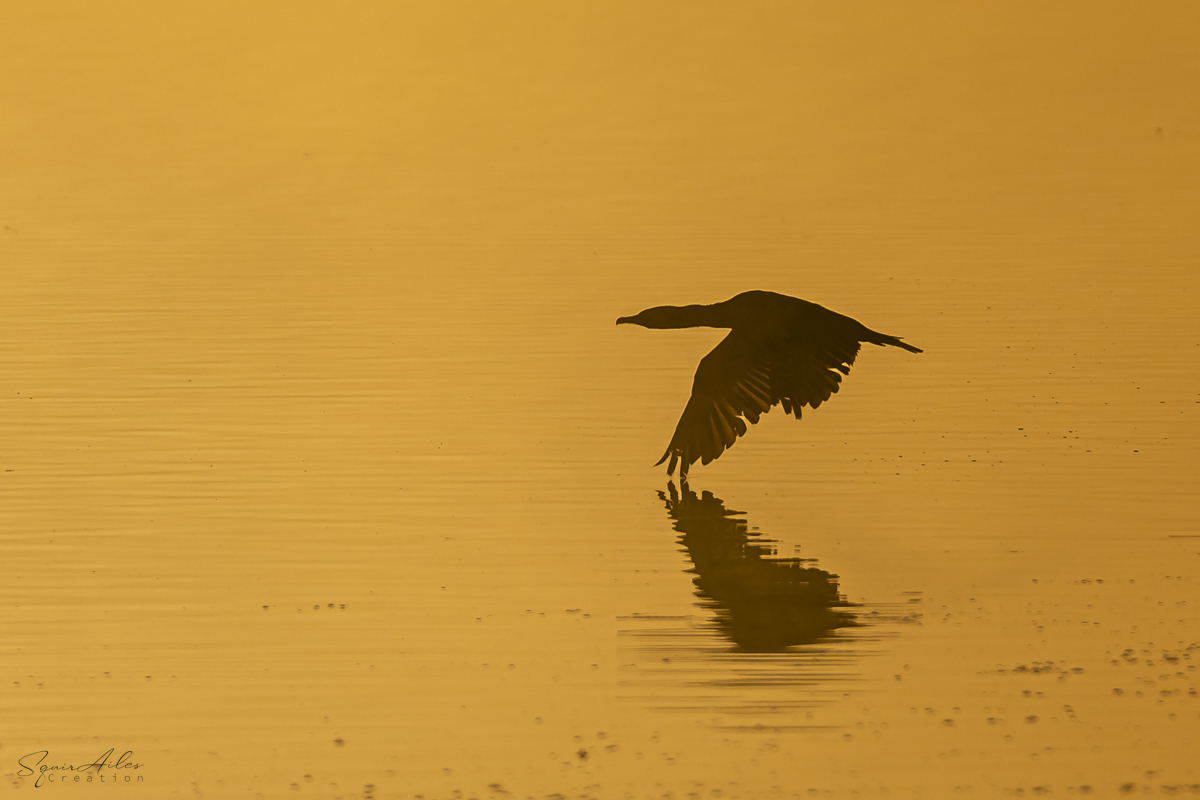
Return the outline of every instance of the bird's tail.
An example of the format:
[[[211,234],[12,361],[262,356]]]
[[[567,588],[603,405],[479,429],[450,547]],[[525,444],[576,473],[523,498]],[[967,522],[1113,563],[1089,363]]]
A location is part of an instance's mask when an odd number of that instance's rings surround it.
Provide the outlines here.
[[[904,342],[898,337],[888,335],[871,331],[872,338],[865,340],[871,343],[882,346],[884,345],[895,346],[913,353],[922,353],[923,350]]]

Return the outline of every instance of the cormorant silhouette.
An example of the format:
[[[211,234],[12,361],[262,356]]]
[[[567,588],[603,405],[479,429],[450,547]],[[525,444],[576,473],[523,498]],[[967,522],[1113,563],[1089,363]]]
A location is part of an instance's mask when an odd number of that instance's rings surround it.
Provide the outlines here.
[[[807,301],[768,291],[749,291],[712,305],[662,306],[647,309],[634,316],[618,318],[617,324],[628,323],[656,329],[696,327],[731,328],[731,332],[698,364],[691,395],[660,464],[670,456],[667,474],[673,474],[677,462],[681,462],[681,476],[685,476],[691,464],[700,459],[706,466],[747,431],[746,420],[753,424],[776,403],[800,420],[802,405],[816,408],[838,391],[842,376],[848,374],[863,342],[900,347],[915,354],[923,351],[896,338],[872,330],[853,319]]]

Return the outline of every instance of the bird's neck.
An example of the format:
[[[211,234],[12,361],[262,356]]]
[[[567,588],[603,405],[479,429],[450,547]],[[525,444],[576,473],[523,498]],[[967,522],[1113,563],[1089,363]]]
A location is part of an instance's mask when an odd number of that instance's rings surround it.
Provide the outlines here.
[[[667,329],[698,327],[710,327],[725,328],[733,326],[725,320],[718,303],[713,305],[665,306],[648,309],[637,316],[636,323],[648,328]]]

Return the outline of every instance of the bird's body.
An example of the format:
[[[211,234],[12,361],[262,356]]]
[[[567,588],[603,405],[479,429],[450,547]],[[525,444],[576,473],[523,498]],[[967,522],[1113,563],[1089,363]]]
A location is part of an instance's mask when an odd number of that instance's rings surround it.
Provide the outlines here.
[[[752,424],[777,403],[799,420],[804,404],[815,409],[839,389],[842,376],[848,374],[863,342],[894,346],[916,353],[923,352],[895,337],[871,330],[855,320],[810,302],[773,292],[750,291],[713,305],[664,306],[647,309],[632,317],[618,318],[617,324],[630,323],[649,328],[717,327],[732,330],[700,363],[696,373],[691,396],[660,464],[670,456],[669,475],[680,461],[682,476],[697,459],[707,465],[747,431],[746,420]]]

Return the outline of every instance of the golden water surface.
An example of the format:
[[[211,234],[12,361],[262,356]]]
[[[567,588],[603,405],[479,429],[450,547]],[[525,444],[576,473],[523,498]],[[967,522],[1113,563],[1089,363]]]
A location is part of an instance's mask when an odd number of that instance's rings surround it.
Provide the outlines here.
[[[1200,502],[1200,7],[1191,2],[1101,3],[85,3],[7,3],[0,38],[0,786],[35,796],[181,798],[725,798],[1141,795],[1200,793]],[[671,484],[658,466],[698,363],[723,332],[614,327],[615,319],[658,304],[712,303],[749,289],[769,289],[823,304],[926,350],[866,347],[836,398],[797,422],[776,408],[720,459]]]

